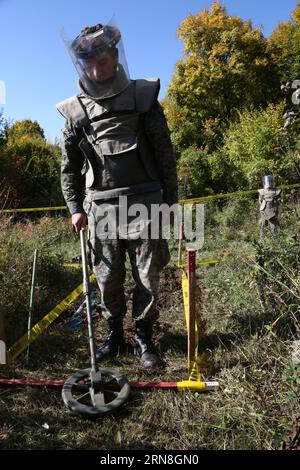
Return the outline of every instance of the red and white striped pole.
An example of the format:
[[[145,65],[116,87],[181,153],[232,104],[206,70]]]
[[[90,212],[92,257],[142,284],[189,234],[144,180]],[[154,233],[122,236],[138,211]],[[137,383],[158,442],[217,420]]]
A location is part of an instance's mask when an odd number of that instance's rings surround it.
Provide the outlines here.
[[[159,389],[179,391],[184,390],[197,391],[199,392],[213,390],[218,387],[218,382],[200,382],[190,381],[168,382],[150,382],[138,381],[136,382],[130,382],[130,387],[134,389],[144,390]],[[64,380],[37,380],[15,379],[0,379],[0,388],[24,388],[29,387],[41,389],[44,388],[60,391],[62,388],[65,382]]]

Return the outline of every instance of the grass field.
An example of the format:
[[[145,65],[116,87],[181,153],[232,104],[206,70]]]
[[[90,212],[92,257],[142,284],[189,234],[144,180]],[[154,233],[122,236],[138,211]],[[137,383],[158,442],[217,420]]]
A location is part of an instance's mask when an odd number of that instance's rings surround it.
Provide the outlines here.
[[[226,251],[229,255],[222,264],[201,266],[197,271],[198,306],[201,311],[200,351],[199,358],[203,379],[219,380],[220,390],[208,393],[153,391],[133,391],[127,405],[115,414],[91,422],[72,414],[63,404],[60,393],[51,390],[21,389],[0,389],[0,449],[141,449],[145,450],[170,449],[180,450],[203,449],[279,449],[290,433],[292,418],[300,414],[299,395],[300,369],[291,363],[291,347],[294,340],[299,339],[300,253],[298,202],[290,199],[283,200],[280,235],[275,238],[268,236],[261,243],[258,238],[257,203],[251,198],[239,198],[218,207],[211,204],[206,206],[205,243],[197,258],[220,257]],[[40,250],[35,318],[36,322],[81,282],[81,271],[62,266],[79,253],[79,241],[71,231],[69,220],[61,216],[49,217],[31,221],[17,221],[1,218],[0,247],[0,309],[5,316],[7,342],[9,347],[26,331],[32,258],[35,247]],[[155,326],[154,339],[162,357],[163,365],[153,373],[141,370],[138,359],[132,354],[123,354],[102,365],[121,370],[130,380],[175,381],[187,379],[187,341],[181,287],[181,272],[176,266],[177,245],[171,242],[172,261],[162,274],[159,300],[160,320]],[[31,345],[30,363],[26,365],[26,354],[19,355],[9,370],[0,372],[0,377],[36,379],[65,379],[77,370],[89,367],[87,330],[82,328],[69,333],[61,333],[60,327],[84,299],[80,298]],[[130,315],[132,281],[128,272],[126,283],[128,310],[125,325],[127,343],[131,344],[133,327]],[[95,321],[97,345],[105,337],[106,327],[103,318]]]

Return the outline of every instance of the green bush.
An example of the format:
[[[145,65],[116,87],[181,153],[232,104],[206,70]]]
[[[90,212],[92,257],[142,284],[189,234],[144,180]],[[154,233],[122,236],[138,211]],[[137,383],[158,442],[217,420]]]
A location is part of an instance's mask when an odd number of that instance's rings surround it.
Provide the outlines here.
[[[278,183],[282,183],[293,182],[298,178],[295,172],[295,167],[299,167],[298,158],[293,148],[294,144],[292,130],[283,130],[283,116],[286,104],[282,102],[276,105],[270,104],[266,109],[246,111],[240,114],[240,120],[232,124],[226,134],[224,141],[224,152],[228,159],[235,168],[237,173],[241,176],[240,180],[236,178],[235,183],[235,188],[245,188],[245,185],[251,188],[260,187],[263,175],[268,174],[273,174],[276,178]]]
[[[5,321],[6,339],[9,346],[27,331],[27,325],[30,291],[32,266],[34,250],[38,249],[37,279],[35,305],[34,322],[38,321],[80,282],[81,276],[80,270],[73,273],[67,270],[63,266],[64,259],[69,260],[64,246],[69,244],[75,238],[70,228],[69,221],[62,217],[51,218],[44,216],[35,223],[29,222],[13,223],[9,218],[1,216],[0,245],[0,312],[4,313]],[[77,254],[73,249],[73,256]]]
[[[234,190],[235,184],[235,178],[238,178],[237,171],[224,154],[222,150],[209,154],[205,151],[193,146],[192,146],[182,152],[178,164],[178,174],[180,183],[181,197],[194,197],[219,193],[226,193]]]
[[[50,143],[45,140],[43,131],[37,122],[33,122],[30,120],[17,121],[12,125],[5,128],[2,133],[2,144],[0,147],[0,160],[1,164],[0,173],[0,180],[7,189],[5,196],[1,199],[6,201],[6,207],[27,206],[38,207],[58,204],[62,199],[60,185],[60,160],[61,152],[59,146]],[[0,140],[1,138],[1,128],[0,130]]]

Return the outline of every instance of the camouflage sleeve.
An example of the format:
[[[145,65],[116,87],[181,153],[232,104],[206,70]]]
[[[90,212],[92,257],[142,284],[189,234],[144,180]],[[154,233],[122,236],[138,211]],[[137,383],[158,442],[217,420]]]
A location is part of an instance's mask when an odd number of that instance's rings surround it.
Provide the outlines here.
[[[62,154],[61,171],[61,182],[62,192],[70,213],[73,214],[79,212],[83,212],[83,205],[85,186],[84,181],[84,177],[81,172],[84,162],[84,156],[78,146],[81,139],[74,127],[70,124],[66,122],[63,132]]]
[[[157,100],[150,110],[146,114],[144,124],[145,132],[154,150],[154,156],[159,172],[163,190],[163,198],[164,202],[170,205],[178,202],[178,189],[177,174],[176,161],[170,138],[170,134],[163,110]]]

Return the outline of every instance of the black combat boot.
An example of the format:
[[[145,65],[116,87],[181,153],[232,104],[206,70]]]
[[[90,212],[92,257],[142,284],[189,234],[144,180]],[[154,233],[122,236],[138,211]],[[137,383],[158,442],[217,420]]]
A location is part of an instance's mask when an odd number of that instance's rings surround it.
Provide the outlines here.
[[[96,359],[99,360],[111,358],[115,357],[118,353],[120,348],[124,345],[123,326],[123,320],[117,319],[108,319],[108,333],[107,337],[101,347],[97,350],[96,355]]]
[[[158,365],[159,361],[158,357],[155,352],[154,347],[151,341],[152,331],[152,327],[153,323],[147,321],[142,320],[136,321],[135,330],[135,335],[134,337],[136,342],[135,346],[135,350],[137,354],[140,358],[143,368],[150,368],[154,367]]]

